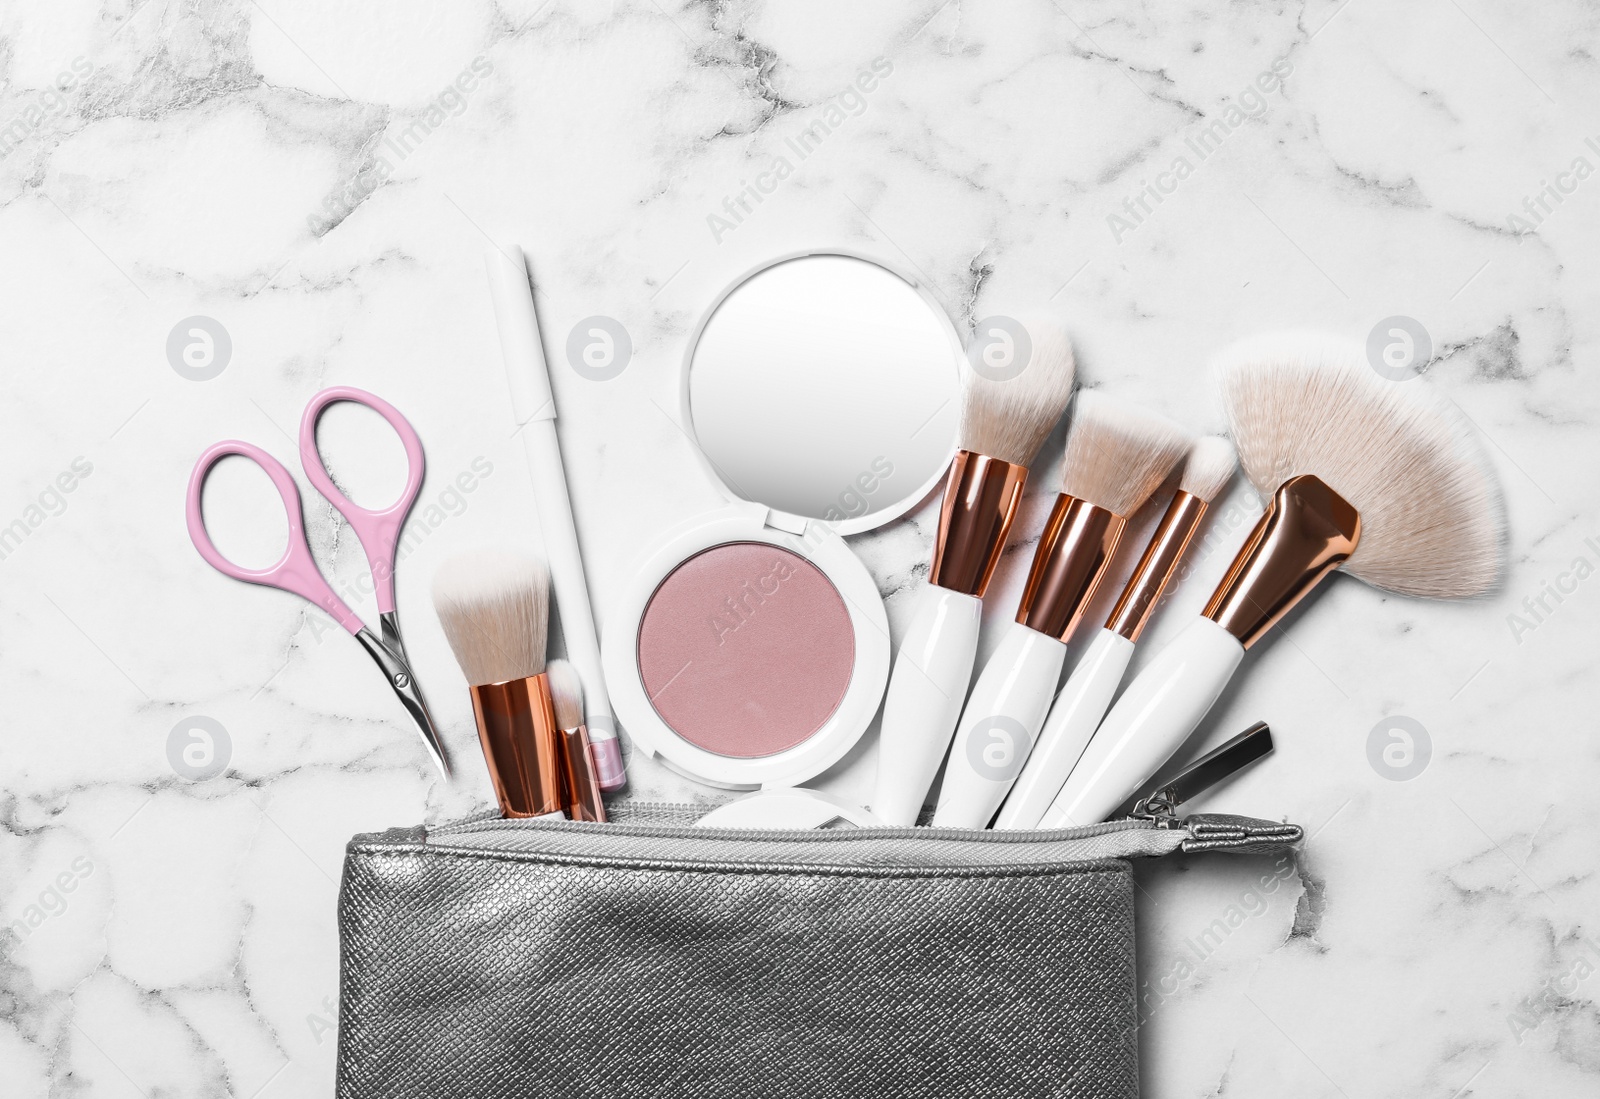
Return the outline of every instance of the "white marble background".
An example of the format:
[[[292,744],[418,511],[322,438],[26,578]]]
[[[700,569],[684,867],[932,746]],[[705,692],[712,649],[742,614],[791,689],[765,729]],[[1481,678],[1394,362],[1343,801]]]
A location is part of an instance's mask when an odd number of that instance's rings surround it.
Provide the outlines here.
[[[461,547],[503,537],[538,545],[480,266],[486,235],[519,240],[533,257],[552,357],[580,317],[614,316],[636,344],[629,368],[605,384],[555,372],[578,521],[600,610],[649,532],[718,498],[671,419],[684,333],[716,290],[759,259],[798,248],[847,243],[923,273],[960,322],[1049,301],[1074,325],[1085,378],[1202,427],[1216,423],[1205,353],[1265,327],[1315,325],[1362,339],[1383,317],[1415,317],[1432,337],[1434,383],[1480,427],[1508,497],[1512,561],[1504,589],[1486,602],[1448,606],[1391,598],[1342,578],[1260,654],[1204,732],[1212,742],[1263,716],[1279,730],[1279,754],[1206,805],[1305,823],[1312,835],[1297,868],[1213,857],[1148,869],[1142,880],[1146,1093],[1152,1096],[1572,1096],[1600,1090],[1600,925],[1593,825],[1599,764],[1591,670],[1600,609],[1600,502],[1596,490],[1600,260],[1600,69],[1594,4],[1453,0],[1147,5],[1118,0],[816,2],[225,0],[8,0],[0,17],[0,526],[23,522],[0,560],[0,922],[0,1097],[331,1095],[337,984],[334,902],[343,844],[351,833],[467,812],[486,798],[472,771],[470,712],[426,598],[433,565]],[[214,438],[249,437],[286,458],[304,400],[334,382],[374,388],[410,414],[427,440],[433,526],[399,574],[413,655],[469,779],[452,791],[435,780],[365,655],[291,597],[226,581],[203,565],[184,535],[180,498],[194,456]],[[706,220],[877,58],[893,71],[745,222],[717,237]],[[264,482],[226,472],[216,526],[224,548],[265,562],[281,522]],[[858,543],[902,624],[911,569],[925,561],[933,517],[928,509]],[[397,485],[397,449],[354,412],[329,447],[336,469],[373,501]],[[216,319],[231,337],[231,358],[214,381],[190,381],[168,364],[168,332],[194,314]],[[169,732],[193,715],[219,721],[231,742],[223,775],[195,782],[168,763]],[[1422,724],[1432,753],[1418,776],[1398,782],[1368,761],[1369,731],[1399,714]],[[1150,633],[1156,644],[1202,599],[1238,537],[1220,536]],[[355,543],[308,498],[309,521],[325,570],[347,584],[364,569]],[[1107,221],[1183,155],[1195,169],[1130,229]],[[1227,137],[1200,163],[1185,141],[1221,118]],[[1011,555],[994,603],[1009,607],[1027,551]],[[481,458],[491,470],[457,498],[449,484]],[[1288,76],[1259,98],[1248,89],[1276,64]],[[1051,478],[1041,476],[1025,531],[1035,531]],[[652,796],[672,785],[641,766],[636,785]],[[1242,485],[1229,497],[1235,523],[1255,505]],[[444,91],[477,64],[472,90],[459,100]],[[834,779],[859,788],[865,752]],[[1228,934],[1196,949],[1213,920]]]

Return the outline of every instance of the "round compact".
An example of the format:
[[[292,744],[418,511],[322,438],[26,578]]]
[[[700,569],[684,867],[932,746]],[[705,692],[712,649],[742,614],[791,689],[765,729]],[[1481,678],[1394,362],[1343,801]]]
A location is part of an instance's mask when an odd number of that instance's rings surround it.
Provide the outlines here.
[[[695,329],[685,358],[682,419],[728,504],[666,531],[615,605],[605,631],[604,670],[616,714],[642,751],[695,780],[729,789],[787,788],[822,773],[858,742],[876,714],[890,671],[889,635],[883,604],[871,575],[840,536],[877,527],[907,512],[937,485],[955,449],[963,352],[958,332],[935,300],[916,282],[871,259],[831,253],[785,257],[745,275],[717,299]]]

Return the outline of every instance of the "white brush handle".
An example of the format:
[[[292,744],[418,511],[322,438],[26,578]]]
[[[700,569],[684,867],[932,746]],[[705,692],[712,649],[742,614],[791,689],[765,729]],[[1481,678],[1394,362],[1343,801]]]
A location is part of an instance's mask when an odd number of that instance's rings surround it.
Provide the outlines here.
[[[1135,678],[1102,723],[1041,823],[1047,828],[1099,823],[1150,778],[1181,745],[1216,700],[1243,658],[1244,648],[1234,636],[1209,618],[1197,618]]]
[[[1055,638],[1013,621],[981,673],[967,701],[948,760],[933,824],[941,827],[986,828],[1027,759],[1046,717],[1065,660],[1066,646]]]
[[[1081,657],[1050,710],[1032,754],[1001,811],[995,827],[1009,829],[1030,829],[1038,826],[1105,715],[1134,651],[1134,643],[1113,631],[1102,627]]]
[[[881,728],[876,784],[871,809],[889,826],[908,826],[914,824],[954,732],[975,662],[982,606],[979,598],[929,584],[918,595],[917,608],[897,654],[888,685]]]
[[[602,669],[600,651],[556,428],[556,412],[525,257],[515,244],[487,248],[485,258],[514,416],[520,426],[535,491],[535,505],[544,542],[567,658],[574,664],[584,685],[584,711],[591,742],[612,766],[603,769],[602,784],[607,790],[621,784],[619,752],[604,745],[617,737]]]

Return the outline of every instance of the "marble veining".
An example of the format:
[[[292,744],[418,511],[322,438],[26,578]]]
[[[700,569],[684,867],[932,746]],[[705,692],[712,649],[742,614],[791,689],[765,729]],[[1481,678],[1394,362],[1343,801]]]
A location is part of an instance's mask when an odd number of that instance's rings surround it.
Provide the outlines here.
[[[189,0],[17,1],[0,9],[0,469],[0,678],[9,711],[0,762],[0,1096],[330,1096],[338,985],[334,906],[343,845],[353,832],[462,815],[487,805],[466,696],[427,600],[432,568],[461,547],[503,540],[540,544],[480,264],[487,239],[515,239],[533,259],[579,528],[602,621],[643,540],[719,499],[676,416],[684,341],[704,308],[733,277],[775,254],[838,245],[880,256],[926,283],[963,328],[1026,307],[1056,307],[1073,327],[1083,378],[1204,429],[1218,426],[1206,354],[1266,327],[1322,327],[1359,339],[1402,317],[1426,340],[1427,380],[1473,423],[1505,489],[1511,532],[1504,586],[1468,605],[1406,601],[1340,578],[1251,658],[1191,746],[1193,753],[1263,717],[1279,731],[1279,752],[1203,805],[1303,823],[1311,837],[1299,859],[1173,859],[1140,872],[1142,1062],[1149,1096],[1590,1095],[1600,1079],[1600,886],[1594,874],[1592,657],[1600,614],[1600,383],[1596,382],[1600,133],[1595,5],[1335,0],[1160,8],[1115,0],[685,3],[680,0]],[[215,438],[250,438],[286,460],[305,399],[328,383],[370,387],[409,413],[428,445],[429,478],[410,523],[398,594],[410,649],[464,777],[438,782],[366,657],[331,622],[289,597],[227,581],[202,564],[184,533],[180,499],[194,456]],[[853,539],[900,630],[926,568],[936,515],[927,501],[900,522]],[[1147,638],[1146,657],[1201,603],[1260,504],[1236,484]],[[282,524],[264,481],[221,472],[215,523],[224,548],[265,563]],[[394,441],[353,413],[327,446],[342,483],[374,502],[399,487]],[[307,494],[307,522],[323,569],[372,620],[360,551],[328,507]],[[986,648],[1013,606],[1056,474],[1038,473],[991,599]],[[631,360],[607,382],[565,368],[568,333],[598,315],[630,335]],[[635,759],[635,797],[711,801],[713,794]],[[824,780],[844,796],[864,796],[873,766],[870,737]],[[193,317],[217,326],[229,350],[183,360]],[[213,722],[212,751],[183,754],[195,718]]]

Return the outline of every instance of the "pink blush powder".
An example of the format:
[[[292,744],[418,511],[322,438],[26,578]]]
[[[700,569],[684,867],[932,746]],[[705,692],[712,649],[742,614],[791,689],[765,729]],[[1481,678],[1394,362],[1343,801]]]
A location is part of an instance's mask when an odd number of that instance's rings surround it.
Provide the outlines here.
[[[660,583],[645,609],[638,633],[638,662],[644,687],[659,717],[685,741],[705,751],[736,758],[767,757],[803,743],[834,715],[849,686],[855,661],[854,632],[849,613],[836,588],[818,568],[796,554],[766,543],[734,542],[707,549],[684,561]]]

